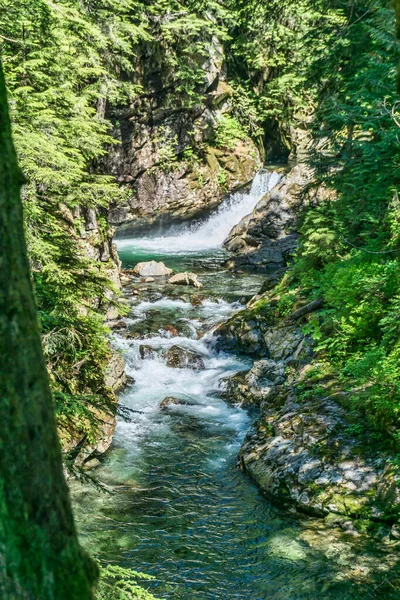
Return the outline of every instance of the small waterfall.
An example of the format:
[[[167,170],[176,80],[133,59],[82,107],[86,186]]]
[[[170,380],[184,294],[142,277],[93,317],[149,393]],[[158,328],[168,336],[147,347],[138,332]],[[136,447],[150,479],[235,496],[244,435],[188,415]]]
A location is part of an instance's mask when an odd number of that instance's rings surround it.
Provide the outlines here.
[[[278,184],[282,177],[279,173],[262,170],[256,174],[249,192],[237,192],[230,195],[210,217],[207,221],[195,226],[183,225],[179,231],[175,230],[158,237],[151,237],[135,238],[134,245],[142,249],[165,254],[184,254],[214,249],[220,247],[232,229],[240,220],[251,212],[263,195]],[[133,240],[118,240],[118,247],[122,248],[126,244],[132,245]]]

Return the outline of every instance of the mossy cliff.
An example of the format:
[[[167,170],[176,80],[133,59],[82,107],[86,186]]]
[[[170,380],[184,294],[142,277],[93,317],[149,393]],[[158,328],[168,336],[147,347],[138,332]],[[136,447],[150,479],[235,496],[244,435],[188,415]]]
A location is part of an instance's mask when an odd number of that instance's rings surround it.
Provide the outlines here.
[[[262,147],[256,145],[232,115],[234,91],[227,77],[224,48],[216,36],[205,33],[202,52],[190,54],[186,57],[194,71],[200,69],[201,75],[188,98],[186,90],[180,90],[176,78],[175,67],[171,63],[170,53],[175,52],[177,62],[185,51],[181,39],[172,50],[164,36],[159,30],[154,40],[141,43],[135,74],[135,83],[143,90],[130,105],[113,108],[108,117],[114,122],[114,136],[121,142],[112,148],[106,162],[106,169],[114,175],[126,192],[127,201],[111,209],[109,217],[111,223],[120,226],[121,233],[128,234],[148,227],[193,219],[217,207],[227,193],[251,180],[262,164]]]

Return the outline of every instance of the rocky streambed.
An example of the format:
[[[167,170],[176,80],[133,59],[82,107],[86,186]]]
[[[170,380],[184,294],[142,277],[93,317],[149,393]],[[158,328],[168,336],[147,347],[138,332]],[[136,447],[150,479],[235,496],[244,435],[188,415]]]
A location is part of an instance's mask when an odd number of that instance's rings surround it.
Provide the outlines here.
[[[82,538],[88,549],[100,558],[152,574],[156,579],[146,584],[159,598],[184,599],[295,599],[310,600],[322,595],[325,599],[396,598],[393,583],[396,573],[398,543],[387,529],[374,538],[355,529],[349,517],[339,524],[299,515],[270,503],[238,467],[237,456],[253,421],[259,422],[259,408],[242,404],[243,381],[252,381],[263,395],[262,382],[272,379],[276,386],[283,385],[284,370],[266,358],[257,361],[216,345],[215,327],[229,327],[239,318],[246,302],[261,288],[262,276],[233,274],[223,268],[226,255],[220,250],[178,254],[159,251],[152,254],[127,240],[118,249],[124,265],[129,271],[139,262],[162,259],[173,270],[194,272],[203,285],[201,289],[186,285],[168,284],[168,278],[155,277],[153,281],[128,273],[123,291],[130,312],[115,334],[115,343],[126,360],[129,384],[121,396],[120,403],[132,411],[128,421],[119,420],[111,450],[94,473],[105,491],[101,492],[87,485],[73,483],[77,519]],[[242,451],[242,462],[251,453],[254,440],[249,437]],[[228,403],[226,399],[228,382],[237,382]]]
[[[399,586],[399,533],[391,517],[398,501],[398,486],[389,461],[372,446],[366,451],[354,438],[344,395],[332,382],[314,379],[318,368],[310,340],[303,334],[302,325],[311,313],[320,308],[317,300],[280,320],[272,291],[257,295],[265,280],[265,274],[232,272],[226,268],[227,253],[220,246],[230,229],[280,177],[260,176],[250,192],[234,198],[205,223],[166,232],[163,236],[118,240],[118,251],[124,267],[124,301],[129,310],[125,319],[113,322],[113,343],[126,363],[127,385],[119,400],[126,418],[119,420],[111,449],[93,473],[103,491],[75,481],[72,487],[81,537],[90,552],[102,560],[149,573],[155,578],[146,584],[156,596],[167,599],[312,600],[319,596],[326,599],[397,598]]]

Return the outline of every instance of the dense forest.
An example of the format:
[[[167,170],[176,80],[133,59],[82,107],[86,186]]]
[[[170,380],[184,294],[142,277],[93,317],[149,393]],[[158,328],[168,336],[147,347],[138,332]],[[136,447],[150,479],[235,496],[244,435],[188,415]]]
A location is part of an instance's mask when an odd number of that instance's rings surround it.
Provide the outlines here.
[[[126,385],[111,331],[133,316],[126,293],[134,265],[123,260],[124,274],[114,241],[116,228],[133,237],[209,217],[227,196],[249,182],[261,168],[278,169],[281,208],[250,207],[251,216],[225,246],[232,256],[225,264],[234,278],[255,248],[277,248],[285,235],[295,241],[283,249],[278,262],[265,251],[262,261],[252,260],[250,271],[264,279],[260,292],[243,291],[247,303],[228,325],[217,323],[222,337],[229,326],[241,340],[220,345],[257,360],[273,360],[281,368],[274,398],[283,396],[284,376],[300,403],[338,398],[344,418],[331,437],[342,427],[356,455],[372,448],[377,453],[365,463],[378,469],[378,479],[389,480],[384,492],[367,490],[368,503],[352,499],[358,505],[343,512],[362,523],[362,533],[371,532],[379,521],[391,530],[391,539],[398,539],[400,430],[400,152],[399,147],[400,107],[397,78],[399,50],[395,5],[384,0],[184,0],[0,0],[0,52],[7,90],[13,140],[23,178],[21,190],[25,235],[41,338],[67,477],[89,480],[88,468],[109,448],[117,419],[135,421],[135,411],[117,402],[117,393]],[[135,583],[147,576],[125,569],[125,562],[102,568],[98,599],[153,598]],[[282,328],[301,323],[293,336],[303,336],[298,350],[275,357],[267,342],[270,327]],[[260,408],[266,439],[277,435],[278,427],[268,410],[279,405],[275,399],[244,400],[235,384],[231,399]],[[325,509],[323,483],[312,482],[306,492],[318,498],[304,512],[320,516],[342,509]],[[387,587],[376,579],[381,595],[398,589],[400,576],[395,572]],[[247,465],[244,453],[241,465],[268,495],[275,495]],[[324,444],[315,437],[309,455],[317,459]],[[283,211],[289,215],[277,234],[269,234]],[[31,591],[11,598],[56,598]],[[247,342],[248,323],[258,331]],[[277,200],[270,189],[266,202]],[[287,489],[282,495],[297,503]]]

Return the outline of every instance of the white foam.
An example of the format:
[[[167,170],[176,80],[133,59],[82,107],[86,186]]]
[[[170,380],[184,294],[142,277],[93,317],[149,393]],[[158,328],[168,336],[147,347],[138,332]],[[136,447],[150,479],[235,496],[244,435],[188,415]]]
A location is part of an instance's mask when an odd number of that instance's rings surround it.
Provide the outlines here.
[[[126,240],[122,239],[116,240],[118,248],[130,247],[142,250],[147,250],[163,254],[185,254],[214,249],[220,247],[229,234],[232,228],[251,212],[263,195],[277,185],[282,177],[279,173],[262,170],[255,177],[248,193],[235,193],[222,203],[217,212],[210,217],[206,222],[196,227],[184,225],[178,233],[172,233],[157,237],[148,236]]]

